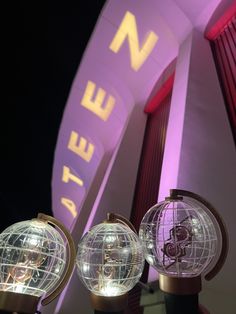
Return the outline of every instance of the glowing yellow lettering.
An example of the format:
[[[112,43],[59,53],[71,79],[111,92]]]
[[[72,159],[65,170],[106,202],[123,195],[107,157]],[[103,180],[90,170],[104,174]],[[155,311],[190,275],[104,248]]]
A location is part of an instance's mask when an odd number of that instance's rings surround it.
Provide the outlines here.
[[[91,81],[88,81],[85,92],[82,99],[81,105],[91,111],[103,120],[106,121],[109,117],[114,107],[115,103],[115,99],[113,96],[109,95],[107,98],[106,104],[103,104],[106,94],[105,90],[99,87],[94,100],[94,96],[96,85],[96,84]]]
[[[78,155],[86,161],[89,162],[91,159],[93,155],[95,146],[91,143],[88,143],[86,139],[85,138],[81,136],[78,143],[78,137],[79,139],[78,133],[77,133],[74,131],[72,131],[70,137],[68,145],[68,149],[69,149]],[[87,150],[86,148],[87,145]]]
[[[151,52],[156,44],[159,37],[151,30],[147,35],[141,48],[139,48],[139,42],[136,21],[135,16],[131,12],[127,11],[109,47],[116,54],[120,49],[121,46],[127,37],[128,37],[129,48],[130,50],[131,67],[136,71],[141,67]]]
[[[72,215],[74,219],[77,215],[76,207],[75,203],[71,200],[67,198],[62,197],[61,199],[61,203],[66,207],[68,211],[72,214]]]
[[[66,166],[63,166],[63,170],[62,179],[63,182],[68,183],[70,179],[71,180],[80,186],[83,186],[83,181],[79,178],[70,172],[70,168]]]

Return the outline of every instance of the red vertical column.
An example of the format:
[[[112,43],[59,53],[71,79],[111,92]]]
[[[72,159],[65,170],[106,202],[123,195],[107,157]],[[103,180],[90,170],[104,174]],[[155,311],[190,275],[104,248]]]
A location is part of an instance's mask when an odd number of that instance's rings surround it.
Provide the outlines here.
[[[215,57],[215,60],[223,93],[231,127],[235,142],[236,144],[236,12],[226,24],[219,29],[218,33],[215,34],[213,38],[207,37],[211,40],[213,53]]]
[[[169,92],[165,98],[161,100],[161,103],[157,104],[155,111],[149,114],[147,121],[139,167],[131,215],[130,220],[138,231],[142,219],[144,215],[150,207],[156,203],[158,194],[163,157],[165,142],[171,99],[171,93],[169,89]],[[128,303],[127,314],[139,314],[143,313],[143,309],[139,306],[140,302],[141,291],[140,287],[136,285],[136,286],[130,293]],[[141,281],[146,282],[148,275],[148,267],[146,263],[144,272]]]

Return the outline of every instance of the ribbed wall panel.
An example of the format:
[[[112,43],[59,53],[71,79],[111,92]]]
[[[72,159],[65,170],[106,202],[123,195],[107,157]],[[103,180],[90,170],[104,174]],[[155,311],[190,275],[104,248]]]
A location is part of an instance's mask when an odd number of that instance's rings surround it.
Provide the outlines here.
[[[168,120],[170,107],[171,95],[169,94],[153,113],[149,115],[147,122],[140,161],[133,204],[132,212],[130,219],[137,231],[138,230],[143,217],[149,208],[154,205],[157,201],[162,164]],[[126,314],[143,314],[143,309],[139,306],[140,300],[141,290],[138,285],[129,293],[129,300]],[[146,264],[141,281],[146,282],[148,274],[148,266]]]
[[[224,96],[227,110],[229,117],[234,138],[236,143],[236,17],[232,17],[234,18],[228,23],[224,29],[216,38],[212,43],[212,47],[221,83],[222,89]]]
[[[144,215],[149,208],[156,203],[157,199],[163,156],[167,126],[170,106],[170,94],[157,109],[153,114],[149,115],[147,122],[142,151],[139,168],[134,199],[131,217],[131,221],[138,230],[141,222]]]

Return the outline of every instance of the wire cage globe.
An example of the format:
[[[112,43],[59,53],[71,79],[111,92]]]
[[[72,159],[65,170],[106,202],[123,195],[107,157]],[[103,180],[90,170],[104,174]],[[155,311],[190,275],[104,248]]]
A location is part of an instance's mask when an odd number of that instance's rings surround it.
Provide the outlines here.
[[[0,291],[4,291],[13,292],[40,297],[52,289],[61,277],[65,267],[66,259],[66,250],[63,238],[55,228],[43,221],[36,219],[20,222],[11,225],[0,234]]]
[[[77,268],[79,277],[85,286],[94,294],[98,296],[110,297],[113,296],[120,296],[125,294],[134,287],[141,277],[144,265],[144,257],[141,243],[136,233],[127,226],[121,223],[113,223],[105,222],[95,226],[83,236],[78,246],[77,259]]]
[[[204,204],[200,200],[195,198],[196,194],[190,193],[190,197],[175,196],[166,198],[166,200],[157,204],[150,208],[143,218],[140,227],[139,236],[143,244],[146,260],[152,266],[161,274],[172,277],[195,277],[208,270],[209,265],[214,264],[215,259],[219,258],[219,252],[221,248],[222,240],[221,229],[213,212]]]

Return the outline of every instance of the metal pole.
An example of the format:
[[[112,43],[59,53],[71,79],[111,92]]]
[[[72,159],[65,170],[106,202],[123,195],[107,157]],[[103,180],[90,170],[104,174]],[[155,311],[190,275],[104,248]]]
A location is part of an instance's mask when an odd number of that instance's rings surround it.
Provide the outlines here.
[[[199,314],[198,294],[188,295],[177,295],[168,293],[164,293],[165,304],[166,308],[166,314],[180,314],[178,313],[185,314]]]
[[[22,312],[21,313],[19,312],[14,312],[10,311],[0,310],[0,314],[26,314]],[[35,314],[41,314],[41,312],[37,311],[36,310]],[[34,314],[33,312],[32,314]]]
[[[124,311],[114,312],[108,312],[102,311],[94,310],[94,314],[124,314]]]
[[[91,299],[92,307],[94,310],[94,314],[124,314],[125,308],[127,307],[128,299],[128,294],[126,294],[118,296],[109,297],[94,295],[96,294],[91,293]]]

